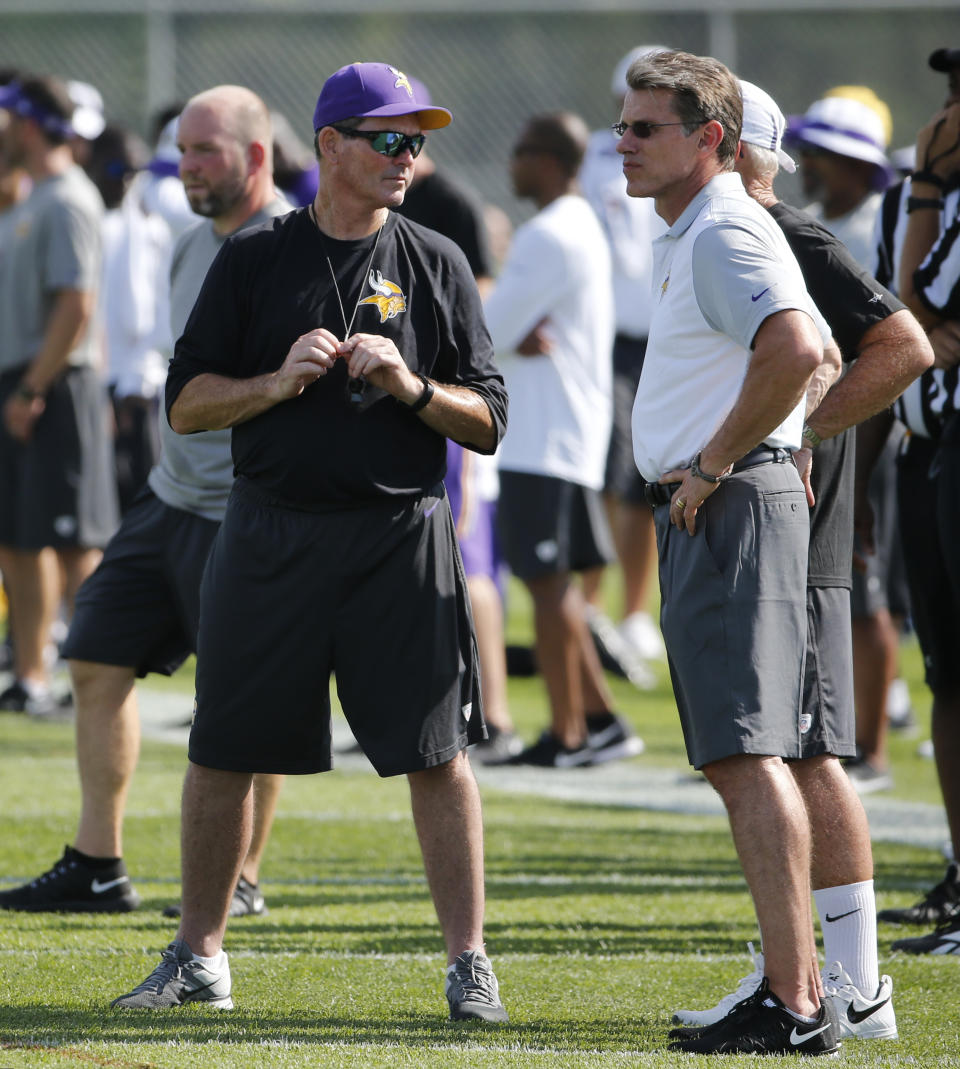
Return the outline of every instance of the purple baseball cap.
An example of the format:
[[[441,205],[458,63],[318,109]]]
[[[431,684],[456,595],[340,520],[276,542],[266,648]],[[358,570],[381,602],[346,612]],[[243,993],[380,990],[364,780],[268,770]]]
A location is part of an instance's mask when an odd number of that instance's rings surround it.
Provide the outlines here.
[[[363,62],[350,64],[341,68],[328,78],[322,88],[314,114],[314,128],[316,132],[323,127],[354,117],[385,117],[415,114],[422,129],[428,130],[446,127],[453,118],[447,109],[435,106],[417,94],[415,81],[396,68],[385,63]]]

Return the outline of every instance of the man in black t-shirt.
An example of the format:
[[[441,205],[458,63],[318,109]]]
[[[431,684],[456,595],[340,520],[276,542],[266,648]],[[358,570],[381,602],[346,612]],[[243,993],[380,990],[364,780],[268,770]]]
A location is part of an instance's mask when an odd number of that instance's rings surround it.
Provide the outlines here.
[[[804,447],[794,456],[800,470],[809,472],[808,498],[811,502],[807,608],[808,628],[803,700],[800,721],[803,757],[790,766],[806,805],[814,835],[811,881],[822,927],[826,964],[822,977],[826,995],[836,1000],[843,1035],[861,1038],[896,1038],[890,979],[878,975],[872,857],[868,824],[859,798],[837,758],[855,753],[849,589],[853,547],[854,451],[852,426],[888,406],[932,361],[933,355],[918,323],[902,304],[864,271],[835,237],[809,215],[777,201],[772,183],[781,164],[792,169],[792,162],[779,146],[785,121],[773,100],[755,86],[741,80],[744,103],[743,129],[736,167],[749,194],[769,211],[780,226],[802,270],[809,293],[829,325],[848,371],[834,386],[816,374],[808,392]],[[846,1010],[856,1001],[853,1017]]]
[[[447,436],[478,452],[493,453],[506,427],[506,396],[469,266],[454,243],[389,211],[402,201],[425,131],[447,125],[450,112],[420,103],[403,72],[382,63],[359,63],[343,67],[325,82],[314,117],[321,182],[313,205],[228,239],[212,265],[171,364],[165,397],[170,424],[179,433],[230,426],[236,482],[202,582],[195,717],[183,798],[183,916],[177,936],[150,977],[114,1006],[164,1008],[201,1000],[232,1007],[229,967],[222,949],[229,900],[249,831],[249,786],[253,772],[314,773],[331,768],[329,678],[335,668],[340,702],[356,738],[381,776],[407,774],[425,869],[449,953],[446,987],[451,1019],[507,1020],[492,969],[483,951],[483,845],[479,795],[464,749],[486,735],[480,704],[475,640],[452,520],[442,484]]]

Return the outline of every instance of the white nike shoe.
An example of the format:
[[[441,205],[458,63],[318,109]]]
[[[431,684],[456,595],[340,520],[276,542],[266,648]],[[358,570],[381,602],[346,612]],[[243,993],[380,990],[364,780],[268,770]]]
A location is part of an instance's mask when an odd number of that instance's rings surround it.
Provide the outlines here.
[[[634,612],[625,618],[619,626],[620,635],[630,648],[642,659],[646,661],[666,659],[666,651],[660,631],[650,614],[643,612]]]
[[[705,1010],[679,1010],[674,1013],[672,1019],[673,1023],[701,1027],[709,1026],[725,1017],[733,1007],[753,995],[759,988],[764,976],[764,957],[762,952],[756,954],[753,942],[748,942],[749,952],[755,968],[753,972],[741,978],[735,991],[725,996],[714,1006]]]
[[[821,971],[826,997],[834,1003],[841,1030],[842,1037],[861,1039],[897,1039],[898,1033],[892,999],[892,980],[887,974],[882,976],[876,992],[871,996],[864,995],[853,983],[839,962],[833,962]]]

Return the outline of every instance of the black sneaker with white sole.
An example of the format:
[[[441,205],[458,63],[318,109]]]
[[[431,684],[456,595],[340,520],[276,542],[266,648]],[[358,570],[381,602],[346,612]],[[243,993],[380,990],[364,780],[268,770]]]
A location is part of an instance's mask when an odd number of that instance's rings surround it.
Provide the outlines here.
[[[585,743],[577,747],[567,748],[547,729],[536,742],[505,762],[509,765],[528,765],[555,768],[564,768],[583,767],[593,763],[593,753],[589,745]]]
[[[931,933],[925,936],[907,938],[895,941],[892,945],[892,949],[914,954],[949,955],[960,955],[960,916],[956,916],[951,920],[947,921],[940,925]]]
[[[123,860],[118,859],[104,866],[92,866],[70,846],[66,846],[63,857],[48,871],[29,883],[0,893],[0,909],[35,912],[128,912],[136,909],[141,901],[132,885]]]
[[[259,884],[252,884],[241,875],[232,897],[228,916],[232,918],[257,915],[264,915],[268,912],[263,894],[259,891]],[[180,917],[182,912],[181,903],[176,903],[166,906],[162,911],[162,915],[168,917]]]
[[[931,925],[940,925],[960,915],[960,868],[955,860],[948,865],[944,879],[928,891],[923,899],[911,906],[899,909],[893,908],[879,911],[877,917],[879,921],[898,924]]]
[[[840,1030],[835,1008],[830,1000],[823,1001],[814,1022],[800,1022],[770,990],[766,976],[756,993],[738,1004],[721,1021],[702,1029],[683,1030],[673,1029],[668,1049],[672,1051],[705,1054],[731,1053],[829,1055],[836,1053],[840,1047]]]

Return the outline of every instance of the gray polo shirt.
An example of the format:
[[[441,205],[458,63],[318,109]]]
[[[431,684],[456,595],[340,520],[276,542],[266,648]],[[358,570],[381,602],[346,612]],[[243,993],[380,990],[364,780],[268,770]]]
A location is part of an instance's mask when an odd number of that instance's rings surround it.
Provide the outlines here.
[[[98,191],[80,167],[73,165],[62,174],[40,180],[26,199],[0,216],[0,372],[27,365],[39,352],[57,294],[62,290],[95,291],[100,277],[102,201]],[[96,323],[91,323],[67,359],[72,366],[94,365],[98,359]]]
[[[178,435],[170,427],[162,404],[160,411],[161,457],[148,476],[148,484],[156,495],[169,506],[191,512],[217,522],[222,520],[234,478],[231,451],[231,430],[206,431],[188,435]],[[229,235],[217,235],[210,220],[204,220],[182,234],[174,249],[171,271],[171,296],[170,300],[172,337],[177,340],[182,334],[209,267]],[[262,223],[275,216],[285,214],[291,207],[285,199],[279,197],[244,223],[238,230]]]

